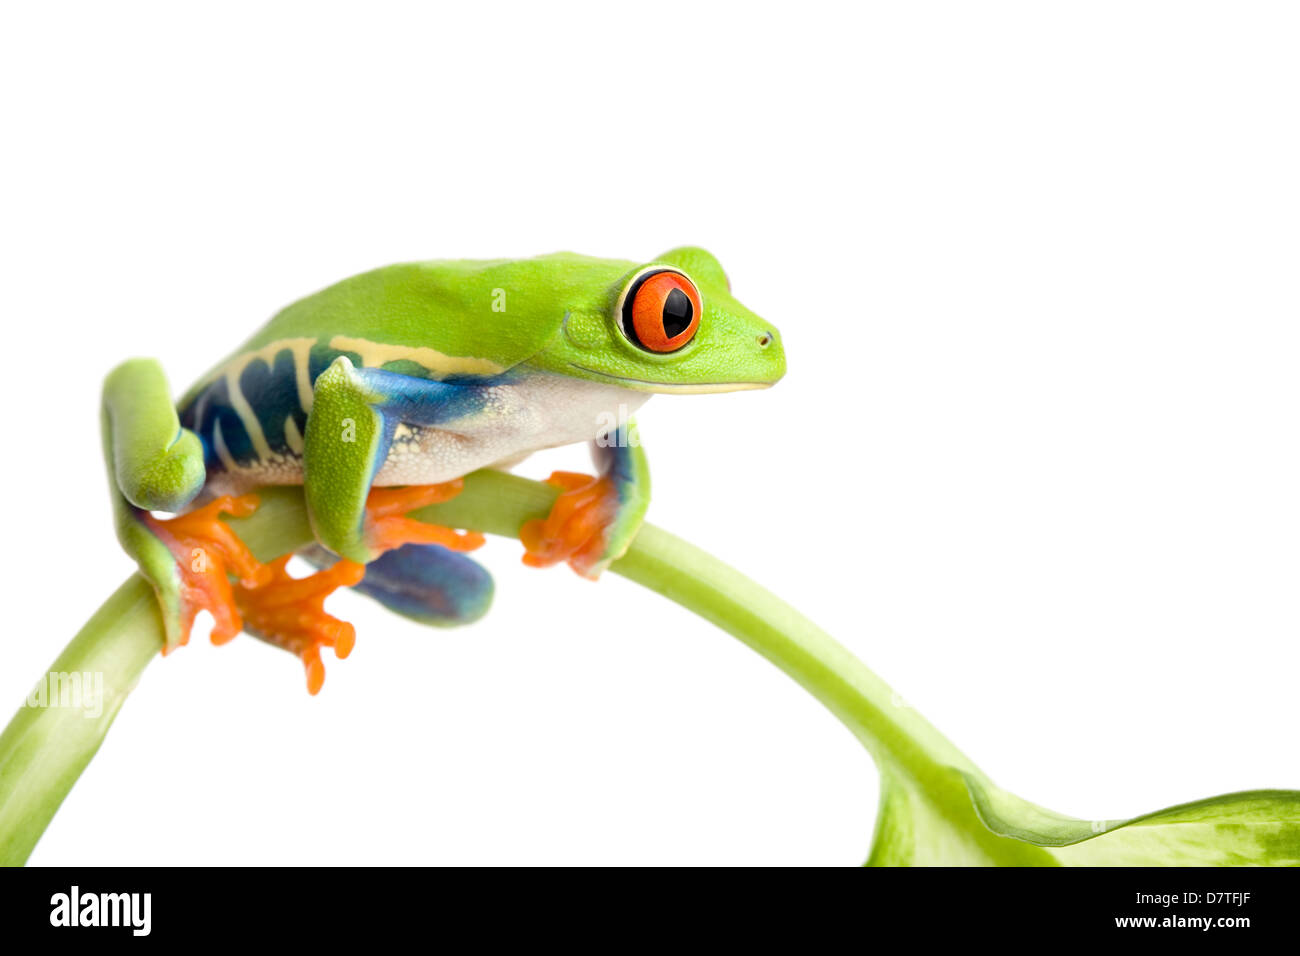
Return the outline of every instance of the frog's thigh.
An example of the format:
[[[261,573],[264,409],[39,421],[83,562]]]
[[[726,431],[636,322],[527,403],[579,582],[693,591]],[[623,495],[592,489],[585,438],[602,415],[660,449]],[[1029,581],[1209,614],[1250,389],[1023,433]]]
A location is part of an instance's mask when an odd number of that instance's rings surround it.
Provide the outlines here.
[[[201,442],[193,432],[181,427],[165,375],[160,365],[152,359],[133,359],[116,367],[105,380],[102,404],[102,425],[106,458],[117,488],[132,505],[141,509],[179,512],[197,495],[205,480],[204,458]]]
[[[389,609],[420,623],[438,626],[451,626],[469,623],[483,616],[491,604],[494,588],[490,574],[472,558],[436,545],[408,544],[384,554],[367,566],[365,577],[354,589],[378,601]],[[318,568],[330,565],[336,559],[317,545],[301,555]]]
[[[119,365],[106,378],[102,395],[101,424],[104,453],[113,488],[112,501],[117,536],[127,554],[133,558],[159,598],[168,647],[177,645],[185,638],[182,616],[181,584],[174,555],[144,522],[148,510],[181,512],[202,488],[206,477],[201,440],[191,431],[181,428],[165,374],[156,360],[134,359]]]
[[[396,427],[401,423],[436,425],[465,414],[475,400],[475,386],[456,386],[375,369],[355,367],[342,355],[316,380],[304,441],[304,491],[315,539],[337,554],[366,564],[374,557],[364,540],[365,502],[375,475],[386,459]]]

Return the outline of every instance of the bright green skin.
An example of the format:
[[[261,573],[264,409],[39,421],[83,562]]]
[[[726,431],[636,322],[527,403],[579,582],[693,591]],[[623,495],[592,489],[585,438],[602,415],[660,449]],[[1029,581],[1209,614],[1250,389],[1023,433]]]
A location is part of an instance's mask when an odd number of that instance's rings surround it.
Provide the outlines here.
[[[468,260],[394,265],[345,280],[282,310],[234,354],[254,350],[274,341],[301,337],[325,339],[341,334],[397,346],[434,349],[449,356],[478,358],[506,370],[519,366],[651,392],[722,391],[771,385],[785,373],[784,355],[777,330],[731,297],[728,280],[716,258],[702,249],[683,246],[645,264],[562,253],[521,260]],[[689,276],[700,290],[704,309],[698,334],[687,346],[667,356],[639,349],[619,331],[613,309],[628,279],[643,268],[656,265],[674,266]],[[497,289],[505,293],[505,310],[493,310]],[[764,333],[774,338],[766,348],[757,344]],[[444,321],[449,314],[463,321]]]
[[[302,452],[302,480],[316,538],[332,552],[364,562],[374,557],[365,542],[364,504],[377,468],[388,451],[381,440],[386,417],[395,415],[393,397],[375,386],[373,368],[408,376],[420,394],[461,396],[503,381],[562,380],[604,384],[642,392],[713,392],[768,386],[784,375],[785,360],[778,332],[733,298],[719,262],[701,249],[685,247],[644,264],[561,253],[524,260],[452,261],[396,265],[351,278],[287,307],[184,397],[182,407],[233,362],[247,362],[247,352],[275,352],[279,342],[302,342],[343,352],[313,381]],[[120,539],[160,596],[170,644],[178,639],[179,598],[175,559],[141,521],[141,510],[180,511],[203,490],[206,475],[200,439],[181,426],[165,378],[155,362],[135,359],[115,369],[104,384],[104,449],[113,483]],[[697,285],[703,306],[699,330],[689,344],[667,356],[649,352],[627,340],[617,314],[618,299],[632,278],[649,266],[678,268]],[[619,511],[607,529],[607,551],[592,568],[592,576],[627,549],[648,504],[648,468],[640,445],[611,453],[606,467],[617,473]],[[480,438],[493,420],[448,408],[445,428]],[[563,437],[539,433],[528,451],[563,443]],[[354,423],[355,440],[338,441],[344,422]],[[348,345],[364,339],[364,354]],[[362,369],[348,357],[360,354]]]

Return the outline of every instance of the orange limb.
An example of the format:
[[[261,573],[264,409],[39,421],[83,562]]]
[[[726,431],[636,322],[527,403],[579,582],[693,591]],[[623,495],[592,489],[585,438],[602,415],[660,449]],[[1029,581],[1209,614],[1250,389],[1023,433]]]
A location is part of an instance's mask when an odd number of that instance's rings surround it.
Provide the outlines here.
[[[355,645],[355,628],[324,611],[324,600],[338,588],[356,585],[364,578],[365,565],[346,559],[300,580],[287,574],[288,554],[262,565],[219,516],[248,517],[258,508],[258,496],[250,494],[237,497],[222,496],[195,510],[170,519],[158,519],[146,513],[143,518],[176,559],[181,582],[182,644],[187,644],[197,612],[207,610],[215,620],[210,640],[215,644],[226,644],[242,630],[298,656],[305,666],[309,694],[315,695],[322,688],[325,672],[320,650],[331,647],[338,659],[346,658]],[[483,534],[459,531],[405,517],[407,512],[456,497],[464,483],[459,480],[435,485],[372,489],[367,501],[367,542],[378,554],[410,543],[437,544],[454,551],[470,551],[484,544]]]
[[[410,543],[439,545],[453,551],[464,552],[477,549],[485,543],[485,537],[479,532],[459,532],[447,527],[426,523],[405,516],[408,512],[457,497],[463,488],[463,480],[457,479],[445,483],[417,486],[372,488],[367,498],[366,511],[366,544],[378,554]]]
[[[520,538],[525,548],[524,563],[532,567],[548,567],[565,560],[581,575],[590,576],[591,569],[605,552],[607,541],[606,530],[617,512],[617,492],[611,479],[570,472],[554,472],[546,482],[562,489],[547,518],[526,522],[520,531]]]
[[[346,658],[355,644],[355,627],[331,616],[323,609],[323,601],[338,588],[356,585],[364,578],[365,566],[345,559],[304,579],[293,579],[285,569],[290,556],[286,555],[268,565],[269,579],[250,586],[236,585],[234,595],[245,622],[245,629],[257,637],[297,655],[305,666],[309,694],[318,694],[326,674],[320,650],[331,647],[338,659]],[[371,489],[366,505],[367,543],[378,554],[410,543],[437,544],[455,551],[469,551],[485,543],[482,534],[458,531],[405,517],[408,512],[454,498],[463,488],[462,480],[433,485]]]
[[[237,497],[222,496],[195,510],[170,519],[158,519],[146,513],[144,519],[153,532],[175,557],[181,581],[181,646],[188,642],[194,619],[201,610],[208,610],[214,620],[212,642],[220,644],[232,639],[242,628],[242,620],[233,596],[229,575],[234,574],[245,585],[254,586],[268,578],[268,571],[220,518],[222,513],[237,517],[248,517],[258,506],[258,496],[249,494]]]
[[[365,575],[365,566],[345,559],[302,579],[291,578],[285,567],[292,555],[285,555],[265,566],[269,573],[267,579],[252,586],[236,583],[234,595],[248,632],[299,657],[305,666],[308,694],[317,695],[324,681],[325,670],[321,657],[321,648],[332,648],[337,659],[347,658],[356,643],[354,626],[328,614],[323,607],[324,600],[338,588],[356,585]]]

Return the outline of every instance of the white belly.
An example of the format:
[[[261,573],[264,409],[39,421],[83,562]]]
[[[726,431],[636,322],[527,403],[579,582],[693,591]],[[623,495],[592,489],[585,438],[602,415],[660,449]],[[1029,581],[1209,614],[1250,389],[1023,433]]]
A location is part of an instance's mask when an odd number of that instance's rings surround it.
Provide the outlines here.
[[[375,479],[376,486],[438,483],[456,478],[483,467],[513,465],[535,451],[594,439],[619,422],[623,422],[651,396],[647,393],[550,374],[533,374],[518,383],[494,387],[487,394],[487,406],[465,419],[434,427],[399,424],[389,452]],[[240,493],[260,485],[302,483],[302,461],[296,456],[277,456],[274,461],[211,476],[206,494]]]
[[[513,465],[534,451],[573,443],[591,441],[618,422],[623,422],[651,396],[647,393],[553,375],[533,375],[521,383],[494,388],[489,395],[488,406],[465,421],[451,423],[444,427],[399,426],[389,453],[374,482],[377,486],[436,483],[456,478],[483,467]]]

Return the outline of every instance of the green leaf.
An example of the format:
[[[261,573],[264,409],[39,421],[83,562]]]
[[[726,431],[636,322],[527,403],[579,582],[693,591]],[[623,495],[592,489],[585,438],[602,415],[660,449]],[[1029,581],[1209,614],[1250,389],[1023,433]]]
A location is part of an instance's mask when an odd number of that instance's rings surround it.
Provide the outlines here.
[[[977,772],[952,770],[918,781],[894,768],[882,768],[882,792],[875,839],[867,866],[1059,866],[1300,866],[1300,791],[1264,790],[1235,793],[1176,806],[1127,820],[1085,820],[1057,814],[994,786]]]
[[[1235,793],[1183,804],[1123,821],[1085,821],[1052,813],[999,789],[973,775],[964,776],[978,817],[991,832],[1046,849],[1063,865],[1206,866],[1238,866],[1247,865],[1300,866],[1300,791],[1260,790]]]
[[[1058,863],[1049,851],[1025,841],[1000,834],[985,825],[977,813],[961,772],[948,768],[921,781],[897,769],[882,767],[880,802],[876,832],[867,866],[1052,866]]]

